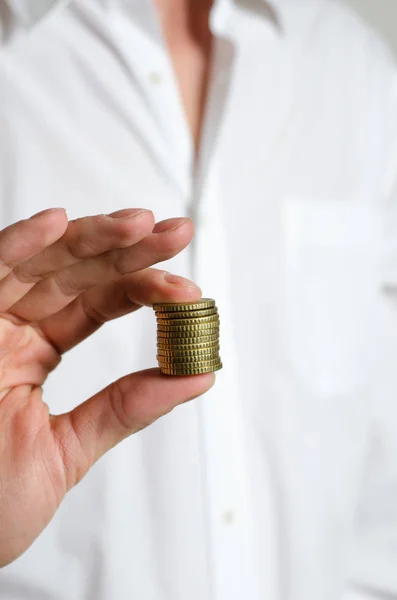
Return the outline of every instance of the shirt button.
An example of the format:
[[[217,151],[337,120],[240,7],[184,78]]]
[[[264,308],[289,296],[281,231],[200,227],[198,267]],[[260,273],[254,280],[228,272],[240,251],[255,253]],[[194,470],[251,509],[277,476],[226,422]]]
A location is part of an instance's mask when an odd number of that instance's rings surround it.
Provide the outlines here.
[[[152,84],[156,86],[160,85],[162,82],[162,78],[161,74],[157,71],[154,71],[149,74],[149,79]]]
[[[224,524],[229,526],[233,524],[235,520],[235,513],[233,510],[229,509],[227,510],[225,510],[222,514],[222,521]]]

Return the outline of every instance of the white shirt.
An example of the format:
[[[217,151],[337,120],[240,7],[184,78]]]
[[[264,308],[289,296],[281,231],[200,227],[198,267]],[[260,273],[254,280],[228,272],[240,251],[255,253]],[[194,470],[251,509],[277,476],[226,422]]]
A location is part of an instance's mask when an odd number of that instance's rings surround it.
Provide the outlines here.
[[[384,47],[364,25],[335,2],[326,0],[218,0],[210,22],[217,42],[199,167],[193,177],[193,148],[170,63],[151,4],[142,0],[0,0],[3,45],[0,51],[0,223],[2,227],[48,206],[65,206],[71,218],[135,206],[151,207],[158,219],[189,214],[195,219],[196,241],[167,267],[174,272],[196,279],[207,296],[215,297],[221,314],[221,353],[224,364],[214,388],[202,399],[183,406],[119,446],[97,464],[65,500],[51,524],[22,558],[0,572],[0,600],[353,600],[397,598],[397,316],[392,293],[397,280],[397,248],[394,182],[397,172],[397,82],[394,66]],[[124,373],[155,365],[155,321],[148,309],[108,325],[67,356],[44,390],[52,412],[64,412]]]

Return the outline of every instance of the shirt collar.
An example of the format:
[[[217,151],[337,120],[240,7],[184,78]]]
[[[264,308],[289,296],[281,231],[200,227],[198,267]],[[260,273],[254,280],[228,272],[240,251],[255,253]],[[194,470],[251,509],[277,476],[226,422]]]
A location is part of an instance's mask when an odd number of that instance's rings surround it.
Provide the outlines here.
[[[16,17],[24,27],[28,28],[34,25],[49,13],[56,8],[67,4],[70,0],[5,0]],[[278,10],[283,0],[216,0],[217,10],[221,14],[228,12],[234,3],[245,4],[252,8],[265,4],[268,4],[273,10]],[[136,4],[140,6],[140,11],[144,12],[145,0],[121,0],[122,2],[127,3]],[[107,0],[108,5],[114,0]]]
[[[5,0],[6,4],[8,5],[15,17],[24,27],[28,27],[32,26],[53,10],[56,6],[65,5],[67,4],[68,0]]]

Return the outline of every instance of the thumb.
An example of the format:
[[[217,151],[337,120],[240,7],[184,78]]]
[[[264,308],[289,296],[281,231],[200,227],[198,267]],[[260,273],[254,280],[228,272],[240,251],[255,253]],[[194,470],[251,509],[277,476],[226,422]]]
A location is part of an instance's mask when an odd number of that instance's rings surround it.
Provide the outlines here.
[[[161,374],[159,369],[150,369],[121,378],[68,413],[52,417],[52,424],[54,435],[59,447],[65,471],[67,490],[71,489],[103,454],[130,435],[139,431],[170,411],[178,405],[195,398],[209,390],[215,382],[214,373],[182,377],[172,377]]]

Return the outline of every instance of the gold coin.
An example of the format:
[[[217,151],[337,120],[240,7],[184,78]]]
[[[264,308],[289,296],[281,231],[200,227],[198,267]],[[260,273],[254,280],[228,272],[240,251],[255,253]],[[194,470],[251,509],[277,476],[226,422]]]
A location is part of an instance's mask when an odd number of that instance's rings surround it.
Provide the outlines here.
[[[171,356],[157,355],[157,359],[159,363],[164,364],[177,364],[175,365],[184,364],[188,364],[202,362],[210,363],[220,360],[219,354],[216,350],[216,352],[205,354],[199,355]]]
[[[216,356],[202,357],[193,357],[194,360],[187,364],[187,368],[192,368],[193,365],[198,366],[213,364],[217,363],[221,360],[219,354],[214,355]],[[171,366],[172,364],[170,360],[167,359],[170,357],[157,357],[159,363],[164,364],[167,366]],[[184,363],[181,361],[175,364],[178,368],[182,368]],[[163,358],[166,360],[161,360]]]
[[[157,339],[162,338],[166,339],[173,338],[188,338],[197,339],[198,342],[203,341],[211,341],[219,339],[219,328],[214,329],[213,328],[209,329],[190,329],[179,331],[180,330],[168,331],[163,331],[161,330],[157,332]]]
[[[210,355],[202,357],[188,357],[186,360],[186,357],[178,357],[178,360],[174,360],[169,357],[157,357],[157,361],[159,366],[164,366],[170,368],[174,366],[178,368],[185,366],[189,368],[198,365],[202,366],[203,364],[210,365],[217,363],[221,360],[219,354],[214,355]],[[165,358],[167,360],[160,360]]]
[[[191,345],[196,346],[201,344],[214,343],[219,343],[219,333],[212,334],[206,335],[187,335],[183,334],[180,336],[173,337],[163,332],[159,332],[157,336],[157,343],[165,345],[174,347]]]
[[[204,318],[181,319],[157,319],[157,325],[160,326],[171,327],[185,325],[195,325],[199,326],[200,325],[212,324],[216,325],[220,323],[219,315],[211,315],[213,316],[202,317]]]
[[[203,368],[209,371],[217,368],[222,363],[219,361],[216,363],[203,364],[195,365],[194,363],[186,364],[180,364],[158,363],[158,366],[162,372],[165,370],[176,374],[193,374],[196,372],[200,372]]]
[[[167,313],[169,312],[162,312],[156,311],[155,313],[156,317],[164,319],[174,319],[193,318],[209,316],[218,314],[218,310],[215,306],[213,308],[197,310],[187,311],[173,312]]]
[[[215,307],[215,300],[207,298],[203,298],[196,302],[178,303],[158,303],[153,305],[153,310],[160,312],[179,312],[184,311],[206,309]]]
[[[204,359],[208,356],[209,357],[216,355],[219,355],[220,348],[216,346],[212,349],[205,349],[204,351],[198,352],[196,350],[192,351],[185,351],[175,352],[167,350],[160,348],[157,349],[157,358],[169,360],[173,360],[173,359],[194,357],[198,360]]]
[[[173,355],[167,354],[157,354],[156,358],[161,361],[166,362],[182,362],[185,360],[188,362],[194,362],[192,361],[200,362],[214,359],[219,357],[219,350],[214,350],[216,351],[207,352],[199,354],[177,354],[179,355],[171,354]]]
[[[220,325],[216,322],[209,322],[209,323],[186,325],[169,325],[171,326],[163,325],[159,325],[157,328],[157,332],[175,332],[182,331],[180,332],[192,331],[201,332],[205,330],[210,330],[219,331]]]
[[[157,346],[157,353],[165,355],[180,355],[189,353],[190,354],[203,352],[218,351],[220,350],[220,346],[217,340],[214,342],[201,344],[189,344],[181,345],[183,344],[174,345],[158,343]]]
[[[185,367],[184,369],[175,368],[175,367],[168,368],[164,366],[160,366],[160,370],[164,375],[185,376],[190,375],[201,374],[209,372],[214,372],[220,370],[223,366],[221,362],[216,365],[209,365],[201,367],[194,366],[190,369]]]
[[[165,332],[182,331],[196,331],[201,332],[205,330],[209,330],[213,329],[215,331],[220,331],[220,323],[215,321],[213,322],[199,324],[195,324],[187,325],[189,324],[181,325],[169,325],[161,324],[157,326],[157,332],[161,331]]]
[[[164,348],[158,346],[157,351],[160,356],[168,357],[193,356],[199,356],[219,352],[220,348],[220,344],[216,344],[212,346],[206,346],[197,348],[189,349],[179,348],[177,349],[168,347]]]
[[[213,323],[215,324],[220,322],[218,315],[214,315],[210,316],[198,318],[180,319],[167,319],[157,318],[157,325],[164,325],[168,327],[172,327],[175,325],[196,325],[208,323]]]
[[[219,331],[220,329],[220,324],[216,322],[212,322],[208,323],[187,325],[172,325],[168,326],[163,324],[157,326],[157,332],[191,331],[202,332],[206,330],[210,330]]]
[[[157,348],[172,351],[178,351],[185,352],[191,350],[195,351],[208,350],[213,350],[219,346],[219,335],[216,339],[205,342],[202,341],[202,337],[209,337],[207,336],[198,336],[200,337],[170,338],[157,338]]]

